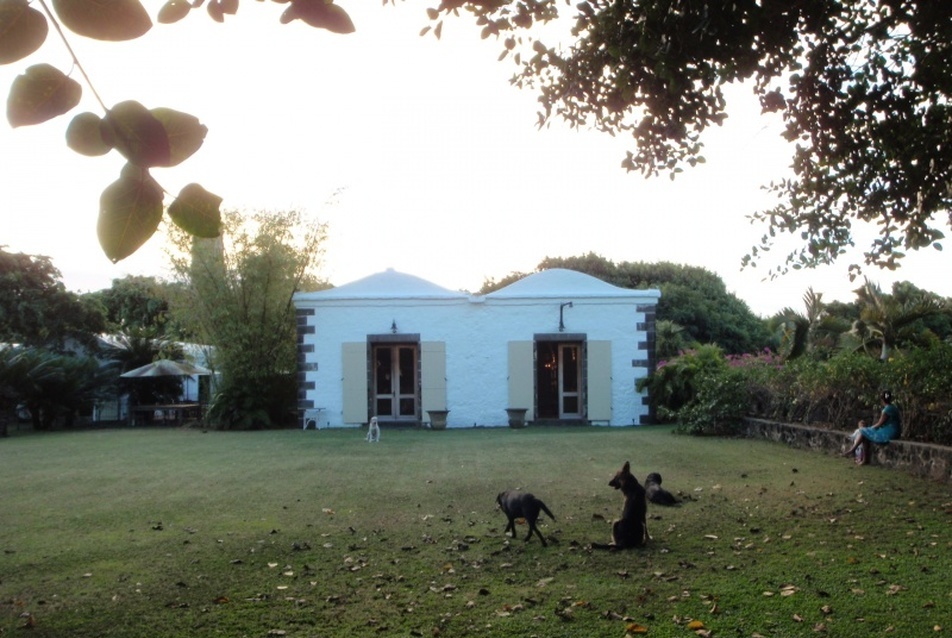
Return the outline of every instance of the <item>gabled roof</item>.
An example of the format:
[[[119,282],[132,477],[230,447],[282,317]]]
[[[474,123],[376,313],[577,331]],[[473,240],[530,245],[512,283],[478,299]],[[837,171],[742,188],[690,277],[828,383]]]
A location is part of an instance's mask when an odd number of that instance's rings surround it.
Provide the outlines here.
[[[586,274],[568,269],[548,269],[528,276],[501,289],[485,295],[487,299],[536,298],[574,298],[609,297],[626,298],[641,297],[660,298],[660,292],[656,290],[637,290],[618,287]]]
[[[295,301],[350,299],[465,299],[469,297],[468,293],[450,290],[418,277],[390,269],[371,275],[341,286],[325,290],[303,293],[297,293],[293,296]]]

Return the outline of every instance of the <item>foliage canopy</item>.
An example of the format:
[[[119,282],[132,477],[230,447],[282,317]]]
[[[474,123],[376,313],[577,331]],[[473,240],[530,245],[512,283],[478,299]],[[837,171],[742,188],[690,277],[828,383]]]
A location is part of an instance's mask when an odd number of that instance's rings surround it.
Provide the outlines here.
[[[64,349],[70,340],[90,346],[104,326],[104,318],[98,305],[67,290],[62,282],[60,273],[48,257],[7,252],[0,246],[0,342],[15,343],[58,350]]]
[[[952,201],[952,4],[933,0],[830,0],[823,2],[742,1],[718,3],[671,0],[589,0],[564,4],[555,0],[445,0],[430,14],[440,34],[444,17],[464,9],[474,13],[485,37],[498,36],[519,68],[512,82],[539,90],[541,125],[557,117],[575,126],[587,125],[608,133],[630,135],[637,149],[627,154],[622,166],[645,175],[674,174],[703,161],[703,133],[728,117],[724,87],[740,81],[750,86],[765,112],[780,114],[785,122],[784,136],[793,146],[793,178],[779,180],[768,187],[779,198],[776,207],[752,215],[770,228],[744,261],[751,264],[772,247],[778,234],[789,234],[803,241],[778,270],[832,262],[853,244],[853,225],[860,220],[878,225],[878,235],[865,250],[865,263],[894,269],[907,251],[930,246],[940,248]],[[562,17],[575,20],[570,36],[551,46],[542,40],[554,37],[536,26]]]

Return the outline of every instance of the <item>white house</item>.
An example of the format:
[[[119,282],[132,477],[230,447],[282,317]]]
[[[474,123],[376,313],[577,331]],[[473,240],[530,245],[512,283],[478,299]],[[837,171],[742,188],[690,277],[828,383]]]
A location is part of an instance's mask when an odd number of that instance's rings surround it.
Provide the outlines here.
[[[298,326],[300,408],[320,417],[318,426],[360,426],[376,415],[382,425],[420,425],[439,419],[438,411],[447,411],[447,427],[499,426],[509,424],[507,409],[523,409],[529,423],[586,423],[627,427],[649,422],[647,397],[636,390],[636,383],[654,369],[655,313],[660,291],[622,289],[582,273],[553,268],[529,276],[495,292],[480,296],[449,290],[417,277],[389,270],[331,289],[294,295]]]

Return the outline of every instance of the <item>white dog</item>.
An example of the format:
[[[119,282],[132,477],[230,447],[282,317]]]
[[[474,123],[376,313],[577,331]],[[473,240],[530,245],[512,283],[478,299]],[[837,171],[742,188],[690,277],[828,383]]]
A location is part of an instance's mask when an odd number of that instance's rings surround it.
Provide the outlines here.
[[[379,442],[380,438],[380,429],[376,415],[370,419],[368,431],[366,438],[367,442]]]

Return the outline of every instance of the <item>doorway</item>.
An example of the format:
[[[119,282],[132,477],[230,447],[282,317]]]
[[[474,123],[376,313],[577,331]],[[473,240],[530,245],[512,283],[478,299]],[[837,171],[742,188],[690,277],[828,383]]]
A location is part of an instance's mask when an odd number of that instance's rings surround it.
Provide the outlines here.
[[[542,419],[579,419],[583,417],[582,409],[583,399],[581,390],[582,364],[581,366],[582,342],[546,341],[536,341],[536,374],[537,408],[536,417]]]
[[[417,343],[380,343],[373,346],[372,354],[373,376],[373,399],[374,413],[381,421],[418,421],[418,373],[419,349]]]

